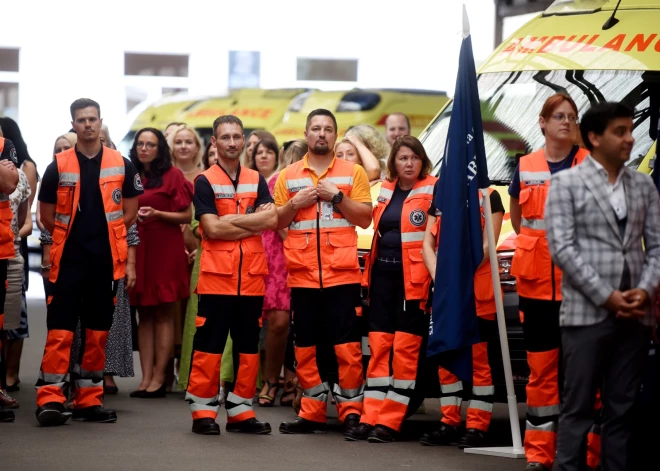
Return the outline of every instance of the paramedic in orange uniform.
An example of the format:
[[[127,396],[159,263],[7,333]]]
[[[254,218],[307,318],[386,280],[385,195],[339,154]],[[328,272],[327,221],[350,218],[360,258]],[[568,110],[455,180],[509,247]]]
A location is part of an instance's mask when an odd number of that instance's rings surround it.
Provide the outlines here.
[[[334,116],[329,110],[317,109],[308,114],[305,133],[309,151],[304,158],[281,171],[275,186],[275,202],[278,207],[279,229],[289,228],[284,246],[293,315],[298,379],[303,391],[299,416],[296,420],[280,424],[280,433],[313,433],[326,431],[326,403],[330,386],[345,433],[358,425],[362,408],[364,380],[362,362],[361,339],[356,317],[361,309],[360,287],[361,273],[358,261],[356,226],[367,228],[371,222],[372,205],[368,178],[363,168],[349,161],[335,158],[333,150],[337,135],[337,124]]]
[[[64,406],[68,393],[70,352],[76,326],[80,319],[82,340],[80,352],[72,378],[75,382],[73,420],[96,422],[116,422],[116,412],[103,408],[103,374],[105,362],[105,348],[114,313],[116,281],[124,277],[128,255],[127,228],[137,219],[138,195],[144,193],[140,177],[131,162],[115,150],[102,146],[99,136],[102,124],[98,102],[83,98],[73,102],[70,108],[73,127],[77,135],[77,145],[57,155],[44,174],[39,196],[41,220],[53,239],[49,280],[51,284],[47,301],[47,325],[48,331],[41,369],[37,383],[37,419],[42,426],[63,425],[72,414]]]

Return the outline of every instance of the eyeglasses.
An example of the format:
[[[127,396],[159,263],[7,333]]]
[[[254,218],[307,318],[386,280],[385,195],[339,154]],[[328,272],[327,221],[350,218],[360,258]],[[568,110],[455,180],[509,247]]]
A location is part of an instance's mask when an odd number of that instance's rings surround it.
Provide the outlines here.
[[[562,121],[567,120],[571,123],[576,123],[577,121],[577,116],[573,115],[566,115],[562,113],[560,113],[552,115],[552,119],[558,122],[564,122]]]
[[[140,148],[144,147],[149,150],[152,150],[156,148],[157,146],[158,145],[151,142],[139,142],[136,144],[136,148]]]

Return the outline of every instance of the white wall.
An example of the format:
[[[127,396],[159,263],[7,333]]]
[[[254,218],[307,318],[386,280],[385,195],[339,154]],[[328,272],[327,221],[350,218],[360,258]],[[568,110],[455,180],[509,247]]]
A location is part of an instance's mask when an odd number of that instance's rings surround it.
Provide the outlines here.
[[[240,2],[189,0],[91,2],[87,0],[24,1],[2,5],[2,16],[12,21],[4,21],[0,37],[0,47],[20,47],[19,96],[19,121],[31,153],[42,171],[50,160],[54,139],[70,127],[69,105],[74,99],[85,96],[101,103],[103,121],[109,126],[115,142],[120,140],[126,113],[125,79],[123,74],[124,52],[190,54],[188,87],[191,94],[218,94],[227,88],[228,50],[261,50],[261,79],[263,88],[305,86],[329,89],[354,87],[397,87],[439,89],[453,93],[461,35],[461,2],[457,0],[405,0],[400,3],[369,0],[336,0],[326,3],[298,0],[257,0]],[[300,56],[327,58],[357,58],[359,62],[358,83],[296,82],[296,58]],[[465,0],[470,17],[475,58],[480,63],[493,49],[494,0]]]

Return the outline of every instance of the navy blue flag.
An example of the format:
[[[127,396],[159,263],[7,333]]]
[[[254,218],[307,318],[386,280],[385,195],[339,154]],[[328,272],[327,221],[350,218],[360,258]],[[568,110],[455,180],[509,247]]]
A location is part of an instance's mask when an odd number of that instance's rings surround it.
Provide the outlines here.
[[[484,257],[479,194],[479,188],[487,188],[489,184],[485,153],[482,122],[475,66],[469,33],[462,41],[458,74],[453,105],[435,204],[441,212],[441,220],[437,262],[427,356],[437,356],[440,365],[465,381],[472,381],[472,345],[480,341],[478,327],[474,294],[474,274]]]

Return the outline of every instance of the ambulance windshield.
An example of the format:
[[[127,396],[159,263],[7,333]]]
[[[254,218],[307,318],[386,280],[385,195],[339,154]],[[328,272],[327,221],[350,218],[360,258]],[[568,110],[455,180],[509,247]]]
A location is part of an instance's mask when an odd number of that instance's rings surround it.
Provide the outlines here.
[[[566,92],[575,100],[581,115],[593,103],[604,101],[624,101],[635,108],[634,123],[634,134],[635,142],[628,167],[636,169],[649,151],[656,137],[660,104],[660,72],[601,70],[578,71],[555,70],[551,71],[533,71],[490,73],[479,75],[478,82],[489,176],[492,182],[509,183],[515,170],[518,155],[524,155],[540,148],[545,144],[538,122],[539,114],[546,99],[556,92]],[[452,102],[420,137],[423,144],[434,165],[433,174],[437,176],[444,151],[452,106]]]

